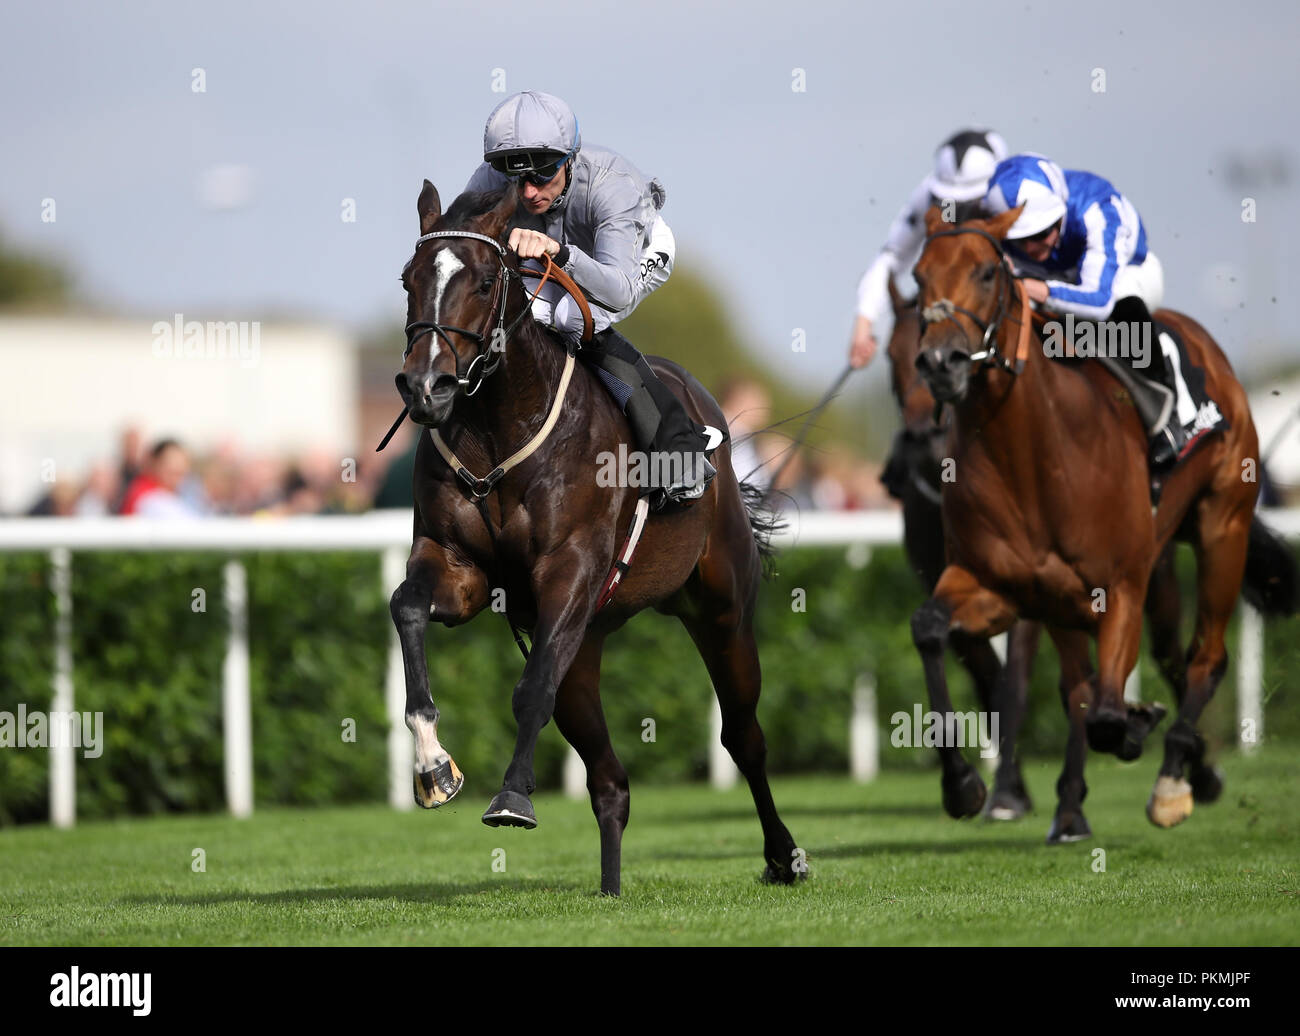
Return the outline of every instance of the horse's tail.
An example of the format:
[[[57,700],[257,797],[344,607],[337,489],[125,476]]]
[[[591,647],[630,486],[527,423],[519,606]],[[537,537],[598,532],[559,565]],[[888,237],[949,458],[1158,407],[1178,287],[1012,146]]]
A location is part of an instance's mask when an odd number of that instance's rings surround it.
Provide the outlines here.
[[[1243,594],[1249,603],[1264,615],[1282,617],[1293,615],[1300,609],[1300,575],[1295,557],[1286,544],[1255,516],[1250,528],[1243,589]]]
[[[740,479],[738,484],[760,559],[764,578],[772,578],[775,574],[776,550],[771,541],[773,534],[784,528],[787,523],[767,502],[768,495],[764,489],[747,479]]]

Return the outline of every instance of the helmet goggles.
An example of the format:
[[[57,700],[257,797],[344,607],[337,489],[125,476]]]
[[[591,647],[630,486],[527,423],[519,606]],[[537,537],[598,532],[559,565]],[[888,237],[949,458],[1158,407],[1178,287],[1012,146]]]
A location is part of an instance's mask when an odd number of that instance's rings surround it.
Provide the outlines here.
[[[518,151],[498,153],[487,157],[488,163],[498,172],[511,179],[522,179],[526,182],[535,186],[543,186],[555,178],[568,159],[570,155],[548,151]]]

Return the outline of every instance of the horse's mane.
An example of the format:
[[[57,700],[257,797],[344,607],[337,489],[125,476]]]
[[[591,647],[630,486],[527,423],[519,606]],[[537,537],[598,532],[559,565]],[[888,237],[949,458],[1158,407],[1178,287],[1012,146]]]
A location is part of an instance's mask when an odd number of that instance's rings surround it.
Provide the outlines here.
[[[501,201],[509,187],[508,186],[482,192],[464,192],[455,199],[445,213],[443,220],[445,229],[459,229],[471,220],[480,216],[494,208]]]

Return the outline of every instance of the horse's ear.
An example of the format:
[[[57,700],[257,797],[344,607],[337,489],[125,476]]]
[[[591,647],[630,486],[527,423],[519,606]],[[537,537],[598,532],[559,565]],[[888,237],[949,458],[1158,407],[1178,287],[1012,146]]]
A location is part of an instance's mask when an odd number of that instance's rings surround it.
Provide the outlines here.
[[[1006,234],[1017,219],[1024,208],[1023,204],[989,219],[985,222],[985,228],[990,235],[999,240],[1003,240]]]
[[[439,194],[434,186],[429,180],[425,179],[417,203],[417,208],[420,220],[420,235],[430,233],[441,218],[442,212]]]
[[[515,214],[518,206],[518,199],[517,188],[513,185],[509,185],[497,205],[481,217],[478,224],[479,231],[487,236],[497,239],[501,239],[511,219]]]
[[[950,224],[944,220],[942,211],[938,205],[932,205],[926,212],[925,217],[926,232],[929,237]]]

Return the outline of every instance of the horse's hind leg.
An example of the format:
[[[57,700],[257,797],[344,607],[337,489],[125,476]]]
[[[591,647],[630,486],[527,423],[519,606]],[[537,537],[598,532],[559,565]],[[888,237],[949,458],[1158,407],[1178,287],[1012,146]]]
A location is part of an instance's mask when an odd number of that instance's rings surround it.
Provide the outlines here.
[[[1181,634],[1181,596],[1174,563],[1174,546],[1171,542],[1158,561],[1150,578],[1146,608],[1152,654],[1162,675],[1172,689],[1177,706],[1182,706],[1187,692],[1187,657],[1184,652]],[[1218,771],[1200,756],[1188,757],[1188,776],[1195,801],[1205,803],[1214,802],[1222,792],[1222,778]]]
[[[748,613],[737,627],[724,613],[716,622],[708,619],[683,620],[705,663],[714,686],[722,714],[722,742],[748,782],[757,810],[764,837],[765,882],[789,884],[806,875],[806,867],[792,837],[777,813],[768,783],[765,766],[766,743],[755,712],[762,684],[759,658]]]
[[[1177,704],[1181,705],[1186,692],[1186,662],[1181,641],[1181,597],[1176,574],[1174,545],[1172,541],[1157,560],[1150,577],[1144,609],[1147,617],[1151,653],[1163,677],[1173,692]]]
[[[601,865],[601,894],[620,896],[621,839],[628,820],[630,799],[627,773],[612,749],[599,695],[599,679],[603,637],[588,633],[557,692],[554,716],[558,729],[580,755],[587,770],[587,785],[600,833]]]
[[[1177,719],[1166,732],[1164,761],[1147,806],[1147,817],[1159,827],[1172,827],[1192,813],[1194,799],[1213,801],[1222,789],[1218,774],[1204,764],[1204,741],[1195,725],[1225,672],[1228,659],[1223,637],[1238,597],[1244,573],[1252,511],[1248,504],[1224,501],[1221,497],[1211,497],[1202,503],[1195,549],[1197,557],[1198,611],[1187,672],[1187,686]],[[1192,783],[1183,776],[1189,770]]]

